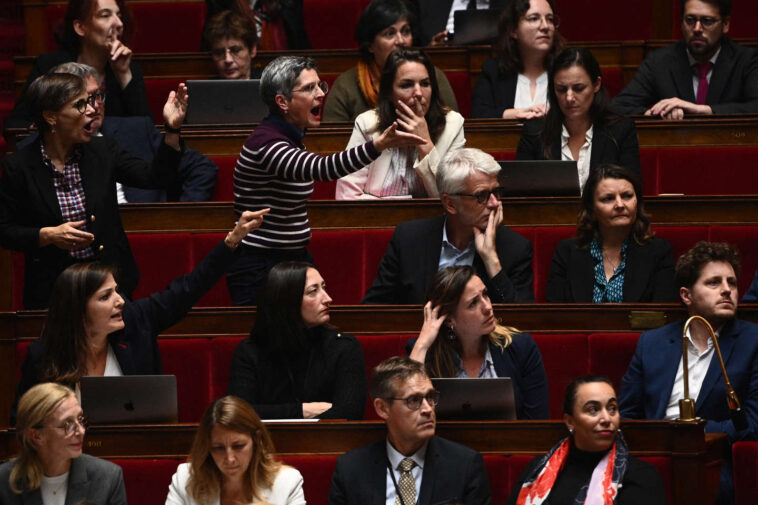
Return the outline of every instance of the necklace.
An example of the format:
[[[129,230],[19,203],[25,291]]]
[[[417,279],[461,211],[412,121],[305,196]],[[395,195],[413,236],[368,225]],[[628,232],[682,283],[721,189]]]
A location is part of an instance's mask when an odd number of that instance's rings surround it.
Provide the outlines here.
[[[610,256],[604,251],[603,252],[603,257],[604,261],[608,263],[611,267],[613,272],[615,272],[619,265],[621,261],[619,257],[618,259],[619,260],[615,262],[611,260]]]

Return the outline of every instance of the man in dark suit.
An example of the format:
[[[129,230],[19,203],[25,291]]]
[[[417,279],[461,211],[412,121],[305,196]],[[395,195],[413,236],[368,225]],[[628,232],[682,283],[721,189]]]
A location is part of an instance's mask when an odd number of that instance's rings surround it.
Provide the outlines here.
[[[497,175],[501,167],[493,157],[477,149],[465,148],[448,154],[438,166],[436,181],[445,215],[399,223],[380,263],[376,279],[361,303],[369,304],[420,304],[424,302],[427,286],[437,271],[448,266],[463,265],[473,266],[486,285],[492,301],[498,303],[519,303],[534,302],[532,262],[532,246],[529,240],[502,225],[503,212]]]
[[[676,277],[681,299],[687,308],[689,316],[698,315],[707,320],[717,334],[727,373],[741,403],[747,421],[745,428],[732,420],[718,358],[714,356],[714,346],[704,325],[695,321],[688,330],[688,363],[690,396],[695,400],[695,415],[706,420],[705,432],[726,433],[730,441],[758,439],[758,325],[739,320],[735,317],[738,299],[737,276],[739,269],[739,255],[729,244],[700,242],[678,260],[676,268]],[[682,343],[684,322],[680,321],[642,334],[629,367],[622,380],[620,394],[620,409],[623,419],[675,419],[679,417],[678,401],[683,398]],[[720,502],[727,503],[731,488],[731,472],[728,464],[722,476]]]
[[[468,505],[490,505],[491,499],[487,476],[482,456],[471,449],[435,436],[435,407],[439,398],[422,364],[406,357],[393,357],[382,362],[375,368],[371,381],[371,393],[376,411],[386,423],[388,432],[387,438],[347,453],[338,458],[329,493],[328,505],[384,505],[391,502],[397,505],[431,505],[458,502]]]
[[[501,10],[507,6],[509,0],[410,0],[409,2],[417,19],[419,34],[414,33],[414,38],[418,45],[440,45],[446,42],[449,34],[453,32],[454,12],[458,10],[493,9]]]
[[[682,40],[670,46],[655,51],[646,58],[634,78],[612,102],[612,109],[623,114],[643,114],[675,120],[688,115],[702,115],[758,112],[758,56],[753,49],[740,46],[727,37],[730,26],[731,0],[684,0],[682,4]]]

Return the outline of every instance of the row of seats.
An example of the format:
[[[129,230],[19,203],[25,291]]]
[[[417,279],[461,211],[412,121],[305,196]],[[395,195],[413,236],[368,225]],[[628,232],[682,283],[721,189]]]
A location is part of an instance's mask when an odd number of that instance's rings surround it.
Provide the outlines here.
[[[351,230],[314,230],[309,248],[314,257],[314,261],[328,284],[328,290],[335,304],[348,305],[357,304],[374,281],[378,267],[394,229],[355,229]],[[143,297],[166,287],[172,279],[189,271],[223,238],[223,234],[195,234],[185,233],[163,234],[136,234],[128,234],[131,247],[141,271],[140,282],[134,294],[135,299]],[[700,240],[725,241],[737,245],[743,256],[739,288],[741,294],[746,290],[758,265],[758,226],[662,226],[653,228],[657,234],[671,243],[675,259]],[[552,257],[559,241],[574,236],[575,227],[516,227],[512,228],[533,242],[533,265],[535,297],[538,302],[544,302],[546,285]],[[231,306],[231,301],[226,286],[226,279],[221,279],[200,301],[196,306],[207,307]],[[21,310],[24,258],[21,253],[13,252],[13,308]],[[172,251],[172,255],[159,255],[156,251]],[[340,254],[334,254],[334,244],[339,244]]]
[[[754,162],[758,157],[758,147],[752,146],[729,147],[655,148],[640,148],[643,189],[646,196],[663,194],[714,195],[758,194],[758,173],[754,168]],[[234,201],[233,174],[237,158],[236,156],[211,156],[210,158],[219,168],[216,187],[212,197],[212,201]],[[335,198],[336,181],[330,182],[316,182],[312,199],[317,200],[322,199],[331,200]],[[497,160],[515,160],[515,150],[490,151]]]
[[[592,373],[608,376],[618,388],[634,352],[639,333],[534,333],[533,337],[541,351],[544,365],[547,372],[550,398],[550,414],[552,419],[562,419],[562,399],[566,386],[576,377]],[[160,338],[159,343],[164,373],[177,376],[179,411],[179,422],[198,422],[207,404],[227,393],[233,351],[244,337],[214,336],[193,336],[177,338]],[[405,343],[417,334],[380,334],[376,335],[355,335],[362,347],[368,377],[372,369],[386,358],[406,354]],[[20,379],[22,365],[25,359],[29,341],[16,342],[16,378]],[[364,413],[364,419],[379,419],[367,397]]]
[[[665,2],[648,2],[641,5],[636,2],[598,2],[594,0],[556,0],[556,10],[561,19],[560,32],[570,41],[645,40],[655,38],[678,38],[680,34],[680,0],[671,1],[670,6]],[[205,2],[181,1],[171,2],[149,1],[145,2],[131,2],[129,6],[135,15],[137,29],[131,45],[134,52],[186,52],[199,50],[205,11]],[[305,25],[312,47],[318,49],[356,48],[352,30],[369,0],[304,0],[303,7]],[[34,33],[45,33],[44,46],[27,44],[46,52],[56,47],[53,32],[65,13],[65,5],[55,4],[43,7],[41,30],[27,34],[27,40]],[[751,2],[735,2],[732,16],[737,22],[733,23],[730,35],[737,37],[754,37],[752,30],[758,20],[758,13]],[[670,32],[666,27],[658,28],[660,18],[670,18],[672,22]],[[165,30],[165,19],[172,19],[172,31]],[[620,23],[607,22],[612,19],[625,21]],[[335,30],[334,27],[350,27],[343,30]]]
[[[181,460],[173,459],[114,459],[113,462],[121,466],[123,470],[128,502],[144,505],[163,505],[172,476]],[[304,477],[304,492],[307,502],[312,505],[326,505],[332,473],[336,465],[337,456],[329,455],[310,455],[306,456],[285,456],[280,459],[285,463],[298,469]],[[513,486],[532,457],[527,455],[485,455],[484,460],[492,497],[492,503],[499,504],[505,503]],[[662,477],[666,493],[667,503],[674,504],[672,486],[673,474],[671,457],[643,457],[642,459],[654,465]]]

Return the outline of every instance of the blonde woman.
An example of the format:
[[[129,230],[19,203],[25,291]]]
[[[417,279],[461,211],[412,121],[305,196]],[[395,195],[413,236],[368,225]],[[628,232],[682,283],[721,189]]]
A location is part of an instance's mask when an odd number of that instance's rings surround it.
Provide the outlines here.
[[[302,487],[303,479],[299,471],[291,467],[285,466],[275,460],[273,444],[267,431],[254,409],[242,399],[232,396],[226,396],[217,400],[207,408],[200,422],[187,463],[180,464],[170,483],[166,505],[238,505],[263,502],[273,505],[305,505],[305,500]]]
[[[517,419],[549,419],[549,408],[547,379],[540,352],[531,336],[513,328],[500,325],[495,316],[486,287],[471,266],[454,266],[441,269],[434,277],[427,291],[427,302],[424,308],[424,323],[418,338],[408,342],[410,358],[425,363],[430,377],[488,378],[495,377],[512,377]]]
[[[121,468],[110,462],[82,454],[82,445],[86,427],[86,421],[79,403],[71,389],[56,383],[41,383],[28,390],[19,400],[16,429],[21,448],[18,457],[0,465],[0,502],[4,505],[40,504],[45,505],[61,505],[86,501],[106,505],[127,505],[126,496]]]

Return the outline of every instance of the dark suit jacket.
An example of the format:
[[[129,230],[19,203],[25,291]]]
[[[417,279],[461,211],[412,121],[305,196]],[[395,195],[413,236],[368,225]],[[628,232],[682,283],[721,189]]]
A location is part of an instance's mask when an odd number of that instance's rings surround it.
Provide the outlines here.
[[[757,270],[754,277],[752,282],[747,291],[743,297],[742,302],[758,302],[758,270]]]
[[[121,467],[108,461],[84,454],[72,460],[70,470],[65,505],[75,505],[85,501],[102,505],[127,505],[127,500]],[[12,460],[0,465],[0,502],[4,505],[43,505],[40,488],[34,491],[25,491],[21,494],[16,494],[11,491],[9,483],[10,472],[16,466],[17,460]]]
[[[650,107],[662,99],[676,97],[695,104],[696,99],[692,81],[693,71],[689,64],[684,41],[680,40],[674,44],[657,50],[647,56],[634,78],[612,101],[611,106],[614,111],[624,114],[642,114]],[[721,45],[721,51],[712,70],[706,101],[715,114],[750,113],[758,113],[758,54],[751,48],[740,46],[724,35]]]
[[[696,415],[706,420],[706,432],[726,433],[731,441],[742,440],[756,440],[758,436],[758,325],[739,320],[735,318],[722,328],[719,343],[728,375],[746,413],[749,425],[748,429],[737,433],[730,418],[725,389],[717,357],[713,356],[703,382],[696,404]],[[681,321],[642,333],[628,369],[622,380],[620,392],[620,411],[623,419],[664,419],[682,352],[682,331],[685,321]]]
[[[620,118],[604,127],[598,125],[594,125],[590,162],[591,168],[601,164],[611,163],[619,165],[641,177],[641,171],[639,153],[639,146],[636,128],[634,122],[627,118]],[[542,160],[546,159],[542,148],[541,135],[545,119],[536,119],[525,122],[516,155],[516,160]],[[561,141],[560,133],[551,144],[551,155],[549,159],[561,160]]]
[[[484,62],[481,73],[476,82],[472,95],[470,118],[502,118],[504,110],[514,108],[515,97],[518,79],[518,72],[512,72],[505,74],[500,71],[497,58],[493,58]]]
[[[481,454],[459,444],[434,436],[428,442],[417,505],[440,505],[455,502],[460,502],[466,505],[487,505],[491,503],[491,498],[487,475]],[[329,505],[384,505],[386,501],[387,457],[385,438],[366,446],[353,450],[339,457],[332,478],[328,501]]]
[[[678,295],[674,279],[674,263],[670,245],[666,240],[655,237],[646,245],[641,246],[631,238],[628,245],[623,290],[623,303],[649,302],[677,302]],[[559,242],[553,257],[547,284],[546,301],[550,303],[592,303],[595,276],[594,272],[595,262],[590,253],[589,247],[582,249],[578,249],[576,237]]]
[[[124,329],[109,335],[108,340],[124,375],[151,375],[162,374],[162,362],[157,340],[158,335],[181,320],[198,300],[220,279],[237,255],[221,241],[191,272],[173,280],[167,288],[135,301],[126,301],[123,308]],[[22,368],[22,376],[17,388],[17,399],[41,380],[40,374],[46,343],[44,339],[40,338],[29,345],[27,356]]]
[[[128,202],[192,201],[207,201],[211,199],[216,183],[218,168],[212,161],[197,151],[187,148],[184,152],[177,170],[177,177],[167,190],[155,189],[144,189],[127,186],[123,188]],[[101,128],[103,134],[114,138],[122,148],[151,164],[163,140],[163,136],[154,126],[151,118],[144,116],[137,117],[106,117]]]
[[[2,162],[2,177],[0,181],[0,246],[25,252],[24,306],[28,309],[47,307],[51,287],[61,271],[74,262],[69,252],[52,245],[39,248],[39,232],[41,228],[61,225],[63,220],[53,183],[53,174],[42,162],[40,141],[36,140],[24,149],[4,158]],[[119,148],[115,141],[106,137],[97,137],[81,145],[79,168],[86,201],[87,230],[95,236],[92,246],[96,259],[118,267],[120,289],[129,296],[138,283],[139,273],[121,222],[117,203],[115,182],[142,187],[162,187],[175,177],[175,171],[182,154],[163,143],[151,165]]]
[[[509,377],[513,380],[514,400],[517,419],[549,419],[549,393],[547,377],[539,349],[529,333],[520,333],[513,336],[513,340],[509,346],[503,349],[488,341],[490,353],[492,357],[494,370],[497,377]],[[406,344],[406,352],[410,354],[418,338],[412,338]],[[430,354],[426,356],[428,364]]]
[[[434,35],[446,29],[448,20],[453,3],[453,0],[408,0],[415,14],[420,33],[414,33],[414,39],[415,45],[422,46],[428,45]],[[507,5],[509,0],[490,0],[490,9],[504,9]]]
[[[121,89],[119,82],[108,64],[105,69],[105,91],[106,95],[105,110],[105,116],[148,116],[152,118],[152,113],[148,103],[143,73],[139,64],[132,60],[130,64],[132,79],[126,88]],[[69,62],[76,61],[76,55],[67,51],[59,51],[42,54],[38,56],[24,86],[24,92],[35,79],[60,64]],[[34,120],[29,102],[22,97],[15,105],[5,124],[4,128],[27,128]]]
[[[445,215],[403,222],[398,224],[379,266],[377,276],[361,303],[370,304],[423,304],[427,287],[438,270]],[[496,248],[502,267],[501,272],[492,278],[487,275],[482,259],[476,253],[473,266],[487,287],[492,301],[496,303],[517,303],[534,302],[532,262],[532,246],[530,241],[505,226],[499,226],[496,236]]]

